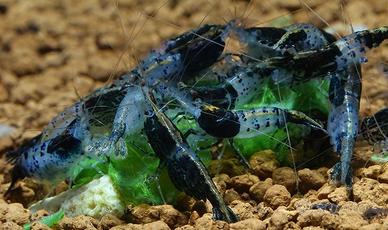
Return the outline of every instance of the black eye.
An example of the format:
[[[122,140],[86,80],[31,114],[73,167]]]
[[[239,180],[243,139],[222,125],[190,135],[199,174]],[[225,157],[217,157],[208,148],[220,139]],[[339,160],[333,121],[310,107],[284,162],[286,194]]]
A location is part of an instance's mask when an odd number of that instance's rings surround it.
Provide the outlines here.
[[[145,111],[144,115],[147,117],[151,117],[155,114],[154,113],[152,110],[149,110]]]

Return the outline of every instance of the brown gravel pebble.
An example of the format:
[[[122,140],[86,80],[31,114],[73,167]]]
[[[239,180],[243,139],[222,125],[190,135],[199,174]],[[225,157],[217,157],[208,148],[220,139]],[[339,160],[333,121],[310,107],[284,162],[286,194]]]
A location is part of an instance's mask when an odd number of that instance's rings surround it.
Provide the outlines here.
[[[170,228],[165,222],[161,221],[155,221],[157,222],[147,223],[149,224],[144,224],[142,229],[152,229],[165,230],[169,230]]]
[[[336,189],[335,185],[326,183],[327,184],[325,184],[318,190],[318,194],[317,195],[319,199],[327,199],[329,194],[331,194]]]
[[[289,207],[293,210],[295,210],[299,212],[303,212],[307,210],[310,210],[312,206],[312,201],[306,198],[297,198],[293,197],[291,201]]]
[[[308,227],[304,227],[303,230],[325,230],[325,229],[321,227],[309,226]]]
[[[4,223],[0,223],[0,229],[3,230],[23,230],[23,227],[22,227],[15,223],[10,221],[8,221]]]
[[[4,85],[2,84],[0,84],[0,102],[4,102],[7,101],[9,96],[8,91]]]
[[[280,167],[282,168],[278,168],[273,172],[272,177],[272,179],[274,184],[279,184],[285,186],[290,193],[293,194],[296,192],[297,176],[296,178],[295,172],[292,168],[286,167]]]
[[[328,216],[332,216],[334,215],[328,212],[329,211],[319,210],[306,210],[306,211],[300,214],[297,218],[297,224],[302,227],[313,226],[321,226],[322,221],[324,216],[330,215]]]
[[[199,201],[195,201],[195,202],[191,209],[192,211],[196,211],[199,215],[202,215],[208,211],[208,208],[206,202],[205,202],[201,200],[197,200]]]
[[[230,224],[230,229],[233,230],[264,230],[266,229],[266,225],[262,222],[264,221],[259,220],[256,218],[250,218],[234,223]]]
[[[191,212],[188,224],[193,225],[198,218],[200,218],[200,216],[197,211],[195,211],[195,210]]]
[[[101,230],[106,230],[110,229],[115,226],[119,225],[124,224],[124,221],[113,215],[108,214],[104,216],[100,219],[98,226],[98,229]]]
[[[154,230],[170,230],[170,228],[167,224],[162,221],[156,221],[146,224],[133,224],[119,225],[112,228],[110,229],[113,230],[141,230],[145,229]]]
[[[368,224],[369,223],[365,220],[363,218],[357,211],[353,210],[349,210],[343,209],[344,210],[340,210],[339,214],[341,218],[341,221],[339,227],[343,229],[352,229],[357,230],[361,226]]]
[[[214,182],[219,192],[223,195],[225,192],[227,187],[227,183],[230,183],[230,177],[228,175],[224,174],[219,174],[221,175],[218,175],[213,178],[213,182]]]
[[[186,210],[192,210],[192,208],[195,204],[197,201],[193,198],[184,194],[179,194],[177,198],[177,203],[174,207],[181,211]]]
[[[59,230],[93,230],[97,229],[98,225],[98,221],[95,219],[91,217],[85,216],[78,216],[73,218],[65,217],[59,222],[58,226],[57,226]]]
[[[249,192],[253,199],[254,199],[259,202],[263,201],[264,196],[267,190],[274,184],[272,184],[272,180],[273,179],[269,178],[264,181],[260,181],[256,183],[250,187]]]
[[[294,220],[297,215],[297,211],[288,211],[284,206],[280,206],[275,210],[270,218],[270,227],[276,229],[284,229],[286,224],[293,220]]]
[[[242,200],[241,196],[237,191],[236,192],[233,188],[231,189],[226,190],[225,194],[224,195],[224,199],[227,204],[229,204],[236,200]]]
[[[289,205],[291,199],[291,195],[283,185],[273,185],[267,190],[264,196],[264,201],[269,204],[272,208],[276,209],[279,206],[288,206],[288,203]]]
[[[10,221],[8,222],[13,222],[19,225],[21,225],[25,224],[29,222],[30,215],[30,211],[29,210],[24,208],[20,203],[11,203],[13,204],[0,203],[0,223],[3,222]]]
[[[273,213],[273,209],[265,204],[265,202],[262,202],[258,204],[256,208],[256,212],[255,215],[259,218],[257,219],[264,220],[269,219],[269,218]]]
[[[44,224],[39,222],[33,222],[31,225],[31,230],[50,230],[53,229]]]
[[[288,222],[284,227],[284,229],[297,230],[301,230],[302,228],[294,222],[292,221]],[[268,228],[271,229],[279,229],[277,228]]]
[[[236,191],[241,192],[249,192],[250,187],[256,183],[259,182],[259,178],[257,176],[248,174],[242,174],[244,175],[236,176],[231,178],[229,183],[231,187],[233,187]]]
[[[14,143],[14,142],[11,136],[7,136],[5,137],[1,137],[0,140],[0,149],[6,149],[11,148]],[[2,108],[0,108],[0,112],[2,112],[3,114]]]
[[[195,221],[195,229],[201,230],[214,229],[223,229],[228,230],[229,228],[229,224],[223,221],[214,221],[212,218],[212,214],[208,213],[199,218]]]
[[[305,169],[303,169],[298,171],[298,175],[300,179],[300,189],[302,192],[306,192],[311,189],[315,189],[316,190],[320,188],[325,182],[326,184],[326,180],[323,175],[319,172],[315,170]]]
[[[279,163],[276,159],[276,156],[274,152],[269,150],[265,150],[267,151],[263,151],[253,154],[251,157],[249,162],[252,169],[255,175],[256,175],[261,179],[263,180],[269,177],[271,177],[274,170],[279,167]]]
[[[235,213],[240,219],[241,220],[249,219],[250,218],[254,218],[255,216],[256,209],[250,204],[242,201],[236,200],[230,204],[230,205]]]
[[[387,185],[388,181],[388,169],[386,169],[383,173],[378,176],[377,179],[380,183],[386,183]],[[386,168],[388,168],[387,166]]]
[[[30,220],[31,218],[31,221],[39,220],[44,217],[49,215],[49,213],[45,210],[38,210],[37,212],[33,213],[32,214]]]
[[[195,228],[191,225],[185,225],[180,227],[179,227],[174,230],[195,230]]]
[[[363,168],[362,171],[362,175],[369,178],[374,179],[378,179],[376,178],[380,175],[382,168],[382,166],[380,165],[373,165],[367,168]]]
[[[372,201],[379,205],[384,205],[388,204],[388,193],[385,191],[388,191],[388,184],[386,183],[380,183],[377,181],[372,179],[366,178],[362,178],[360,181],[356,182],[353,186],[353,192],[355,201],[371,200]]]
[[[359,230],[378,230],[387,229],[388,225],[387,223],[385,226],[383,224],[375,223],[371,223],[373,224],[368,224],[360,227]]]
[[[225,158],[227,159],[216,160],[212,161],[208,167],[209,173],[212,175],[222,174],[226,174],[231,176],[235,176],[243,174],[247,171],[246,170],[242,164],[240,163],[238,159],[232,158]]]
[[[7,198],[14,202],[18,202],[26,206],[27,206],[33,202],[34,200],[38,200],[43,198],[45,193],[47,192],[42,184],[38,184],[32,180],[30,180],[26,179],[16,184],[15,188],[11,194]]]
[[[332,202],[338,204],[341,202],[346,201],[347,201],[349,197],[349,193],[346,187],[341,187],[337,188],[332,192],[329,194],[328,195],[328,199]]]
[[[188,220],[187,217],[177,210],[170,205],[148,206],[150,205],[141,205],[130,208],[130,212],[131,220],[135,223],[142,223],[144,224],[154,222],[160,220],[167,224],[172,228],[181,226],[187,224]]]

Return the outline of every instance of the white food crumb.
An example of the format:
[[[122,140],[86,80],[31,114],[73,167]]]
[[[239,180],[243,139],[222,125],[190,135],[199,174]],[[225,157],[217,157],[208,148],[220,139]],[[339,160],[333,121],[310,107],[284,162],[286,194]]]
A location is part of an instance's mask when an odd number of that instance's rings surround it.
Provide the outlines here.
[[[105,175],[100,178],[96,179],[85,185],[78,188],[66,191],[54,197],[47,198],[35,204],[30,207],[31,211],[36,211],[40,209],[44,209],[50,212],[55,212],[61,209],[64,211],[66,216],[73,217],[80,215],[87,215],[96,218],[100,218],[107,214],[113,214],[120,217],[124,214],[125,209],[125,205],[121,202],[109,176]]]

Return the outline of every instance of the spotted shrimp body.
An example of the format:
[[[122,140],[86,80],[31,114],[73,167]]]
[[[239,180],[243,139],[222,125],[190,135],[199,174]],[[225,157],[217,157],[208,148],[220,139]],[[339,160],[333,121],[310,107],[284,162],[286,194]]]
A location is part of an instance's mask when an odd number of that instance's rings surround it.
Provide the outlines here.
[[[286,78],[290,79],[285,81],[287,83],[325,76],[330,77],[330,87],[329,98],[332,105],[328,122],[328,131],[330,139],[335,151],[341,156],[341,162],[334,166],[332,172],[332,179],[346,185],[350,188],[352,183],[350,164],[359,128],[358,116],[361,91],[361,73],[360,64],[366,62],[365,54],[367,50],[379,46],[384,40],[388,39],[388,27],[382,27],[372,30],[368,30],[356,32],[330,44],[316,49],[271,58],[258,65],[261,70],[263,65],[276,66],[275,70],[270,72],[272,79],[279,83],[283,83]],[[323,37],[329,37],[322,33]]]
[[[285,126],[289,122],[315,129],[324,130],[321,123],[301,112],[274,105],[256,108],[245,108],[244,104],[250,101],[257,93],[264,81],[271,80],[278,85],[294,85],[313,78],[329,77],[331,81],[330,100],[333,105],[329,121],[328,132],[336,149],[341,155],[340,171],[336,169],[341,183],[350,186],[350,160],[357,132],[360,83],[356,73],[358,65],[366,61],[364,57],[366,50],[378,46],[383,40],[388,38],[387,26],[373,30],[357,32],[336,41],[334,37],[311,25],[299,24],[285,28],[242,28],[232,22],[226,25],[205,25],[164,42],[160,49],[152,51],[138,66],[109,85],[101,88],[81,100],[53,120],[40,136],[33,139],[30,144],[18,150],[16,155],[10,157],[15,159],[12,187],[17,179],[30,176],[51,180],[53,176],[62,179],[66,176],[66,172],[83,157],[108,158],[112,156],[125,157],[127,153],[126,136],[145,133],[150,146],[161,161],[159,165],[167,167],[171,180],[178,189],[199,199],[207,199],[213,204],[214,218],[232,222],[239,218],[228,208],[200,159],[190,148],[191,144],[166,114],[166,110],[176,108],[195,122],[197,130],[212,138],[219,139],[249,138],[268,133]],[[224,50],[225,42],[233,36],[245,47],[245,53],[227,54]],[[217,78],[215,85],[198,87],[195,85],[180,87],[204,76],[204,71]],[[221,71],[215,67],[222,65]]]
[[[10,159],[15,161],[15,167],[12,173],[12,182],[7,193],[11,191],[16,181],[27,176],[33,178],[45,181],[51,184],[57,183],[66,178],[68,174],[70,166],[75,164],[81,160],[83,155],[82,146],[82,138],[77,136],[74,131],[77,124],[72,121],[63,133],[57,135],[51,139],[44,139],[42,134],[35,137],[26,145],[22,146],[19,150],[22,154],[19,158],[12,158]]]

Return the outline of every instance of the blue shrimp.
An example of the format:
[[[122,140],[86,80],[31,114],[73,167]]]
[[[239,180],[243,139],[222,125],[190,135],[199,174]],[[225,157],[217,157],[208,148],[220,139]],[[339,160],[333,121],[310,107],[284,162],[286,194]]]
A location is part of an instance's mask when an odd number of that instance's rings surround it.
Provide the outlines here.
[[[342,156],[339,180],[343,183],[349,185],[350,161],[358,125],[359,81],[352,66],[366,61],[364,54],[367,48],[377,47],[388,36],[386,27],[368,31],[357,32],[336,41],[329,35],[313,26],[305,24],[292,26],[284,29],[268,28],[242,29],[231,23],[227,25],[205,25],[165,42],[160,49],[152,51],[138,66],[111,84],[101,88],[81,100],[54,119],[44,131],[27,146],[18,150],[14,157],[15,163],[13,186],[17,179],[27,176],[49,179],[51,175],[62,180],[68,170],[82,157],[111,156],[125,157],[126,151],[125,137],[145,131],[150,145],[161,160],[161,166],[166,165],[173,182],[177,188],[199,199],[209,199],[214,207],[214,218],[233,222],[238,218],[225,204],[202,162],[190,148],[185,138],[164,113],[169,101],[177,101],[180,108],[195,120],[199,128],[211,137],[231,139],[253,137],[285,127],[287,121],[322,130],[321,124],[301,112],[273,106],[250,109],[238,108],[249,100],[251,95],[256,93],[264,79],[273,79],[275,83],[288,84],[331,75],[331,100],[333,108],[328,130],[332,143]],[[212,69],[223,60],[223,65],[229,66],[225,72],[212,71],[221,80],[215,88],[194,86],[189,89],[180,88],[180,84],[195,79],[201,71]],[[247,55],[235,55],[241,58],[234,60],[223,55],[226,38],[235,34],[241,42],[246,45]],[[60,165],[61,173],[54,173],[55,165]],[[212,96],[217,97],[223,103],[217,104]],[[196,181],[193,175],[199,177]]]
[[[352,184],[352,176],[350,167],[350,163],[356,138],[358,134],[359,124],[358,119],[361,88],[360,64],[366,62],[365,54],[367,50],[379,46],[384,40],[388,39],[388,27],[383,27],[368,31],[368,30],[356,32],[326,46],[316,49],[294,53],[290,53],[279,57],[269,58],[257,66],[266,65],[273,66],[293,72],[291,80],[297,82],[308,79],[329,75],[330,79],[330,87],[329,98],[332,105],[328,121],[328,131],[330,139],[335,151],[341,156],[340,162],[333,167],[332,174],[332,179],[351,188]],[[279,79],[279,71],[276,69],[275,76],[271,75],[274,80]],[[286,78],[281,75],[280,79]],[[291,77],[287,73],[286,77]]]

